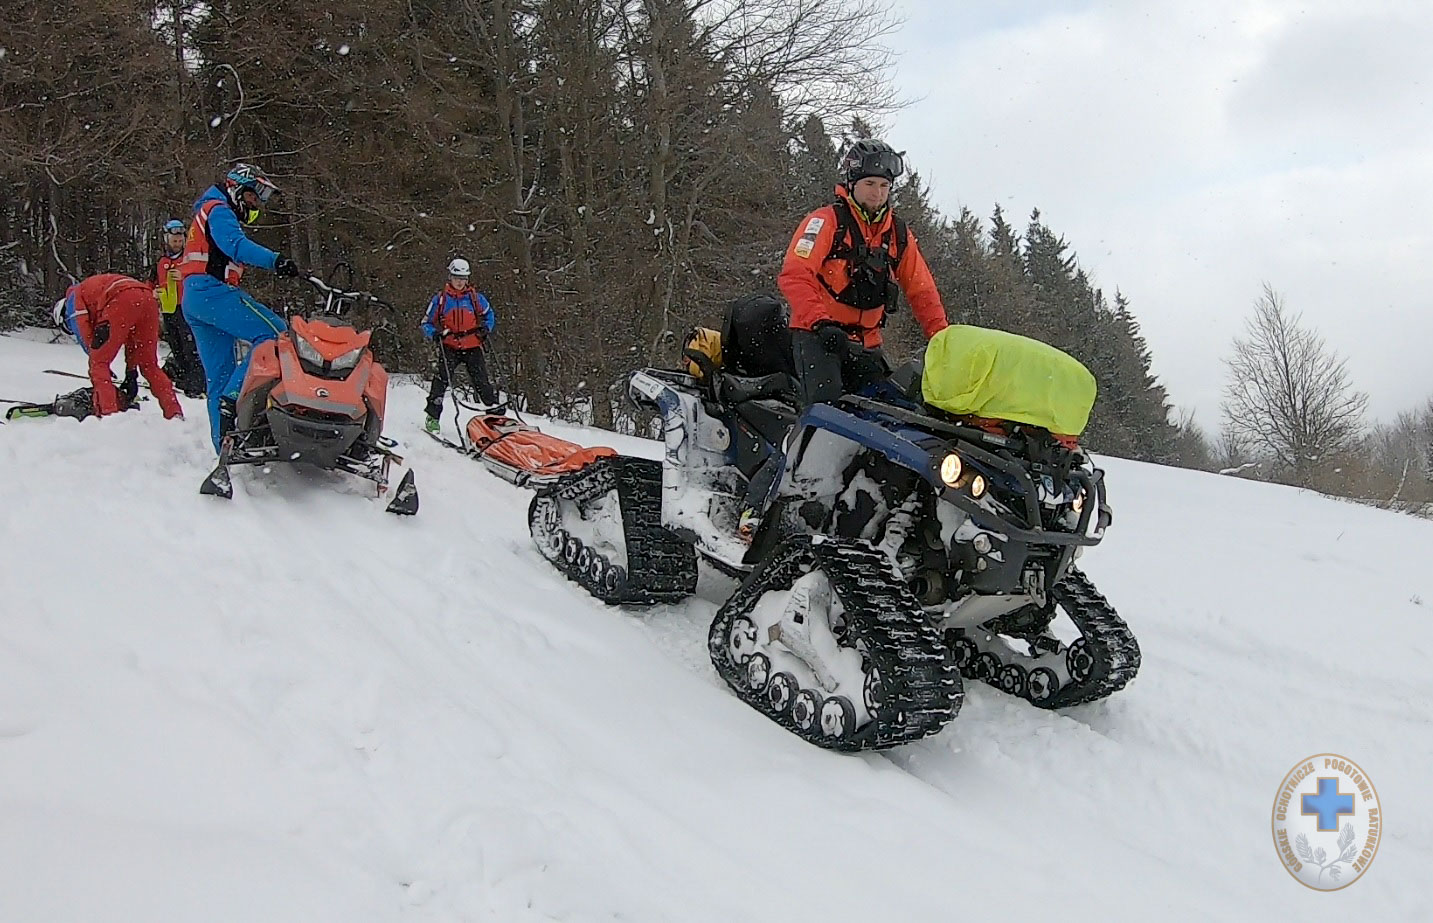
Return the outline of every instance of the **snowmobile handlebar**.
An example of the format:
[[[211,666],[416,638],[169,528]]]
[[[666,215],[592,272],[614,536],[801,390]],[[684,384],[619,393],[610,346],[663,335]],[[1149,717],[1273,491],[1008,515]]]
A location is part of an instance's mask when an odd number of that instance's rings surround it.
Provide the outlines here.
[[[325,309],[330,313],[342,313],[343,308],[359,303],[371,303],[392,310],[392,306],[371,292],[359,291],[347,291],[327,283],[317,276],[302,272],[299,276],[316,290],[325,296]]]

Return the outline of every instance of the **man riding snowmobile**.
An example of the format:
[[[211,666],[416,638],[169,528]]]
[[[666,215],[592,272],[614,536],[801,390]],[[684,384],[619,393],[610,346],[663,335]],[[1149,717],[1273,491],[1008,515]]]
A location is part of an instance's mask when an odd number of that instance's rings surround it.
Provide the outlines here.
[[[250,240],[242,227],[254,224],[278,188],[259,167],[237,163],[220,183],[210,187],[195,203],[194,218],[182,258],[183,303],[205,372],[212,441],[217,454],[221,449],[223,435],[233,426],[236,400],[248,366],[248,358],[235,360],[235,346],[241,340],[252,347],[275,338],[286,329],[283,321],[269,309],[238,288],[245,266],[256,266],[290,278],[299,275],[295,262]]]

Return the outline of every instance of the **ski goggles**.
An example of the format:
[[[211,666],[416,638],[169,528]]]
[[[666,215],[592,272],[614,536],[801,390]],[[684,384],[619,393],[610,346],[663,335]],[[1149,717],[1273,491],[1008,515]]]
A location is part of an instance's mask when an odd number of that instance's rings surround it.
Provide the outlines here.
[[[879,176],[893,181],[904,173],[904,160],[902,154],[891,151],[880,151],[868,154],[862,158],[859,168],[854,174],[859,178],[863,178],[871,176]]]
[[[183,234],[185,230],[183,223],[177,219],[166,222],[163,226],[164,233],[169,234]]]

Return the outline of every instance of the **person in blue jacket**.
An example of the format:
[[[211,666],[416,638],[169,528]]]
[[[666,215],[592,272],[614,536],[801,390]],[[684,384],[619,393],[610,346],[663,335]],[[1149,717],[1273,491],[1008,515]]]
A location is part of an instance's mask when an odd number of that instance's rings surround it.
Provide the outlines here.
[[[238,287],[246,265],[273,271],[279,276],[296,277],[299,272],[293,261],[248,239],[243,226],[254,224],[278,188],[260,168],[246,164],[235,164],[222,181],[206,190],[195,203],[194,214],[181,263],[182,303],[204,368],[211,435],[217,453],[224,438],[233,425],[235,405],[252,350],[241,360],[236,360],[236,344],[241,340],[253,346],[276,338],[285,328],[285,321]]]
[[[473,289],[470,283],[471,268],[467,260],[456,257],[448,266],[449,281],[431,300],[421,326],[424,336],[438,344],[440,356],[427,401],[425,427],[429,433],[437,433],[444,395],[449,385],[452,371],[461,366],[466,367],[472,384],[485,404],[487,413],[502,414],[507,406],[499,401],[486,371],[485,340],[495,327],[495,315],[486,297]]]

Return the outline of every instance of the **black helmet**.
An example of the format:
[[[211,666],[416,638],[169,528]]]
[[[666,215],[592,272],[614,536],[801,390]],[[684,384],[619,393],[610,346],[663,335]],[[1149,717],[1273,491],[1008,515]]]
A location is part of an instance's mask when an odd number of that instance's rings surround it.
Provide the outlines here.
[[[862,138],[855,141],[848,147],[842,156],[839,169],[841,180],[849,191],[859,179],[875,176],[882,177],[892,182],[904,172],[903,155],[884,142],[876,139]]]

